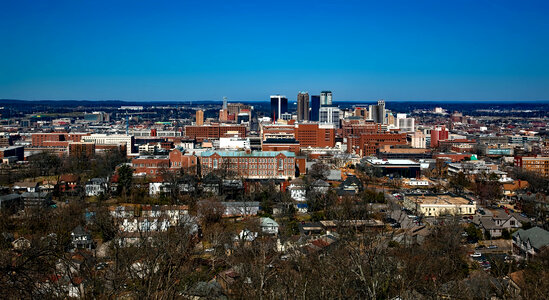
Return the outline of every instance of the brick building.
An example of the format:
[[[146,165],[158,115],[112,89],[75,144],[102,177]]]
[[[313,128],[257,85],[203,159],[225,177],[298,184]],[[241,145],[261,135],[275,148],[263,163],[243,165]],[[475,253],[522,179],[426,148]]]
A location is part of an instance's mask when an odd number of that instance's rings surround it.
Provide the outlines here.
[[[235,133],[242,138],[246,137],[246,127],[239,125],[213,124],[211,125],[205,125],[201,126],[191,125],[185,127],[185,135],[190,138],[195,139],[201,143],[204,139],[218,139],[224,136],[230,132]]]
[[[162,170],[174,170],[182,168],[185,169],[190,169],[196,166],[198,162],[197,156],[190,154],[186,154],[177,149],[175,149],[167,155],[150,155],[140,156],[132,160],[132,166],[134,170],[134,174],[153,176],[158,176],[162,174]]]
[[[63,144],[68,147],[68,142],[80,142],[83,136],[88,136],[88,133],[69,133],[63,132],[65,133],[36,133],[32,134],[32,146],[39,147],[48,146],[48,142],[67,142]]]
[[[301,148],[305,147],[322,148],[335,146],[335,127],[331,125],[325,125],[314,123],[304,123],[302,124],[289,125],[275,124],[263,125],[262,130],[262,140],[265,141],[269,139],[274,139],[278,138],[285,139],[293,139],[297,140]]]
[[[262,151],[288,151],[297,154],[300,152],[300,145],[298,141],[292,138],[293,139],[274,138],[272,139],[270,138],[262,142]]]
[[[407,133],[370,133],[368,134],[362,134],[359,136],[349,136],[347,139],[347,152],[357,154],[362,156],[366,156],[375,155],[378,150],[382,148],[386,145],[405,145],[407,142]]]
[[[520,168],[526,171],[534,172],[540,175],[545,177],[549,177],[549,157],[523,157],[517,156],[514,160],[515,166]]]
[[[73,142],[68,144],[68,152],[69,156],[74,157],[90,157],[95,154],[95,143],[85,142]]]
[[[296,164],[296,156],[294,152],[280,151],[207,151],[200,154],[200,163],[203,176],[215,170],[223,171],[225,170],[234,172],[236,176],[252,179],[280,179],[295,178]]]

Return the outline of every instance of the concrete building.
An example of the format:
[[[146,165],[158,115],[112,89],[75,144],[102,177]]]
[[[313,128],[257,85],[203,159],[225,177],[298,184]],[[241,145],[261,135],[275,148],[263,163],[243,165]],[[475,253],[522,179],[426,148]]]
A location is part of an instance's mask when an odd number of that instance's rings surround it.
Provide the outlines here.
[[[92,134],[88,136],[82,136],[82,141],[95,143],[97,145],[112,145],[125,144],[126,146],[127,154],[131,154],[134,144],[134,137],[130,135],[123,135],[117,134],[113,135],[103,134]]]
[[[407,208],[414,211],[418,214],[425,216],[458,215],[475,215],[477,207],[475,202],[462,197],[449,195],[450,194],[444,194],[440,195],[404,195],[403,205]]]

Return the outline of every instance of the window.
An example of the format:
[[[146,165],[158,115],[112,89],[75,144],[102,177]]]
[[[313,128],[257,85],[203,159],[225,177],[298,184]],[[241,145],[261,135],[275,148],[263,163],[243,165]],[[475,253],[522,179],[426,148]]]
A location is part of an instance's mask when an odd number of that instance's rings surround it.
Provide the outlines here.
[[[213,161],[213,168],[216,169],[218,168],[218,161],[219,160],[215,159]]]

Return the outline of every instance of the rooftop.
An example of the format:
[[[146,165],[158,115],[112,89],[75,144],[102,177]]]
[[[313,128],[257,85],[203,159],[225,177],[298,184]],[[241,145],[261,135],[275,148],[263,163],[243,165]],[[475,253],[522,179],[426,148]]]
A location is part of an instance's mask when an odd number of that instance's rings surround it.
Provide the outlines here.
[[[216,153],[223,157],[274,157],[280,154],[282,154],[288,157],[295,157],[295,153],[287,151],[253,151],[249,153],[245,151],[213,151],[205,151],[200,154],[201,157],[208,157]]]

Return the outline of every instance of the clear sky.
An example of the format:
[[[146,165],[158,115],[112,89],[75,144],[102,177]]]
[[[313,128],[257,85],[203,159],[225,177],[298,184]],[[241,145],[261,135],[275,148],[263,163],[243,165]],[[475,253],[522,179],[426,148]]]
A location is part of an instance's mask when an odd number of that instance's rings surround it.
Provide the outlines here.
[[[109,99],[132,100],[219,100],[225,95],[231,100],[267,100],[270,94],[285,94],[292,100],[301,89],[315,95],[325,89],[333,91],[334,101],[383,99],[389,100],[549,100],[549,1],[453,0],[356,1],[352,0],[276,1],[206,1],[108,1],[0,0],[0,98],[21,99]]]

